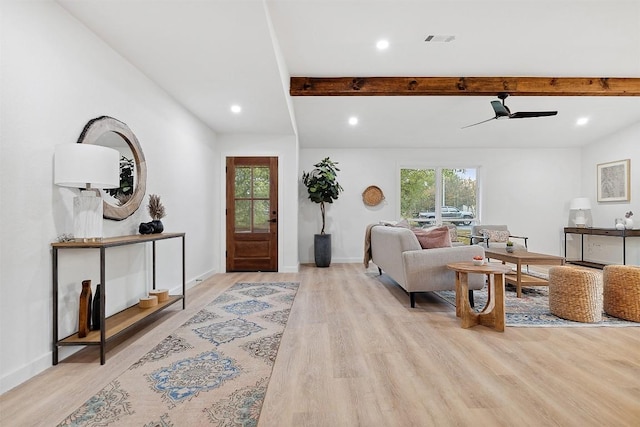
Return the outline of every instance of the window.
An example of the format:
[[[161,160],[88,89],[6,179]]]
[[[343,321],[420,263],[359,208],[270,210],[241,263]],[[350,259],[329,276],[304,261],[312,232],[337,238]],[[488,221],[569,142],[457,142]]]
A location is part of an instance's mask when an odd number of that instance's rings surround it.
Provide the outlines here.
[[[410,220],[415,224],[423,227],[438,224],[452,224],[457,227],[459,236],[469,236],[470,227],[477,218],[477,189],[476,168],[470,169],[423,168],[419,169],[402,168],[400,172],[401,216]]]
[[[254,166],[247,167],[236,167],[235,184],[235,232],[269,232],[269,217],[270,207],[269,190],[270,180],[268,167]]]

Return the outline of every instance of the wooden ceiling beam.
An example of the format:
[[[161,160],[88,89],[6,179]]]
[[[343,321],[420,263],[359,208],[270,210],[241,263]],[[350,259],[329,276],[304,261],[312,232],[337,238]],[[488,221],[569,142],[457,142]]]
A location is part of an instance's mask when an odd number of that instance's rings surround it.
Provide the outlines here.
[[[496,96],[501,93],[518,96],[640,96],[640,78],[580,77],[290,77],[290,96]]]

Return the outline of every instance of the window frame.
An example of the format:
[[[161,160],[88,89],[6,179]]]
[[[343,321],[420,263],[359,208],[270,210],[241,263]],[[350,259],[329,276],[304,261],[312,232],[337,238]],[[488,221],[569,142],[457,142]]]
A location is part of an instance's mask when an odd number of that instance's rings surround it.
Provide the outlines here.
[[[475,173],[476,189],[475,193],[476,203],[476,217],[472,220],[472,224],[481,224],[482,200],[482,187],[481,182],[482,170],[481,166],[477,165],[454,166],[446,165],[420,164],[399,164],[396,171],[396,188],[397,192],[396,203],[396,215],[399,219],[402,215],[401,208],[401,188],[402,184],[401,179],[401,171],[404,169],[430,169],[435,170],[435,181],[436,185],[435,194],[435,211],[436,215],[435,222],[436,225],[442,225],[442,211],[443,205],[442,201],[443,187],[442,182],[443,170],[448,169],[456,170],[463,169],[465,170],[474,169]],[[409,221],[413,218],[407,218]]]

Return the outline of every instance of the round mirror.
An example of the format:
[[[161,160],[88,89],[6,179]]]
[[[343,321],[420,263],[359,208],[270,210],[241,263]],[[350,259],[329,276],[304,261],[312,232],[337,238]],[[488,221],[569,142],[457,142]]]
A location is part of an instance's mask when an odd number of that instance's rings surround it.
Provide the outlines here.
[[[120,152],[120,188],[101,190],[104,201],[103,207],[104,217],[108,219],[122,220],[130,216],[139,208],[146,191],[146,162],[142,150],[136,137],[126,124],[108,116],[102,116],[91,120],[86,124],[79,138],[78,143],[94,144],[114,148]]]

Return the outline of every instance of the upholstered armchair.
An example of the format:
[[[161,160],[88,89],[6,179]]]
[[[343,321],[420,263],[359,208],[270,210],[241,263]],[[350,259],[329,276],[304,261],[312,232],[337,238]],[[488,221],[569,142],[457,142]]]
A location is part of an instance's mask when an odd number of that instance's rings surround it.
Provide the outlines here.
[[[506,248],[506,242],[513,239],[520,239],[514,243],[514,248],[522,250],[528,250],[527,241],[529,237],[512,235],[508,229],[508,225],[473,225],[471,231],[470,244],[477,244],[487,248]]]

